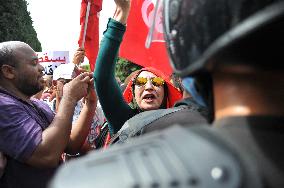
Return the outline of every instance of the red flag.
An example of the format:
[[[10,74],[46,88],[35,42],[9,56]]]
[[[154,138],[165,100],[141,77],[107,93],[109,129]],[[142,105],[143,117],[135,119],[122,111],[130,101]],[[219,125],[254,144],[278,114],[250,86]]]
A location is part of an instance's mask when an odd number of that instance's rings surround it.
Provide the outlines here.
[[[122,43],[120,49],[120,56],[129,60],[135,63],[144,67],[153,67],[163,72],[168,75],[172,74],[172,69],[170,66],[163,35],[162,22],[161,17],[162,13],[160,8],[158,9],[155,24],[152,41],[150,48],[148,50],[145,46],[145,42],[147,38],[148,32],[150,32],[150,28],[152,27],[152,23],[154,15],[154,2],[158,0],[136,0],[132,1],[131,10],[128,19],[127,25],[127,29]]]
[[[93,71],[94,69],[99,46],[99,21],[98,14],[99,12],[102,8],[102,0],[86,0],[82,0],[81,4],[80,19],[80,23],[81,27],[80,36],[78,42],[79,46],[83,45],[82,44],[84,32],[84,27],[86,16],[87,7],[88,1],[92,2],[91,3],[89,15],[88,19],[87,28],[84,47],[85,49],[86,57],[88,58],[91,70]]]

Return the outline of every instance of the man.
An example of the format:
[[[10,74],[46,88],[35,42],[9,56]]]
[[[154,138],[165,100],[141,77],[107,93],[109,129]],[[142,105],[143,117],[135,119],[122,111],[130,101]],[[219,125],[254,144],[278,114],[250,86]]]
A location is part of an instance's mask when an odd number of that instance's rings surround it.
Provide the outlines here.
[[[73,139],[70,135],[72,118],[77,101],[83,97],[87,96],[90,107],[83,116],[86,116],[94,111],[96,103],[96,99],[94,95],[94,91],[91,90],[93,82],[92,77],[89,73],[83,73],[64,86],[63,91],[63,95],[58,112],[55,116],[47,105],[43,102],[30,97],[44,88],[43,67],[39,64],[38,59],[33,49],[25,43],[17,41],[0,42],[0,150],[4,153],[7,158],[7,162],[3,176],[0,181],[0,187],[26,188],[37,187],[46,187],[47,183],[52,176],[54,171],[61,161],[61,154],[66,150],[76,150],[81,143],[80,131],[84,130],[84,125],[80,125],[81,128],[74,132],[79,140]]]
[[[284,43],[284,2],[275,0],[270,1],[262,0],[203,1],[195,0],[167,0],[164,5],[164,26],[169,51],[175,71],[182,76],[187,91],[189,86],[193,86],[199,102],[207,105],[215,115],[211,126],[199,126],[188,128],[176,126],[169,129],[144,136],[121,146],[116,146],[103,153],[93,153],[81,161],[62,168],[54,180],[54,188],[64,181],[64,177],[74,176],[80,179],[77,174],[67,173],[88,164],[94,165],[84,169],[77,173],[84,174],[89,171],[94,171],[92,180],[87,177],[81,185],[85,187],[95,187],[104,182],[104,187],[212,187],[284,187],[284,151],[281,149],[284,143],[284,76],[283,51],[279,46]],[[118,169],[107,176],[108,181],[103,181],[105,172],[109,169]],[[78,185],[76,179],[68,184]]]

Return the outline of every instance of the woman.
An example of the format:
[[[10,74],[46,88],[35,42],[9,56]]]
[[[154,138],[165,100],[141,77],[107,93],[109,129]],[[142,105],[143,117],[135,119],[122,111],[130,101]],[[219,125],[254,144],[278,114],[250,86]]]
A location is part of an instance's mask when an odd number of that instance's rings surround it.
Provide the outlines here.
[[[135,74],[129,82],[123,94],[125,100],[132,108],[136,110],[137,113],[144,111],[151,110],[155,110],[161,108],[168,108],[173,106],[175,102],[181,98],[181,94],[172,84],[164,74],[158,70],[150,67],[142,69]]]
[[[107,29],[104,33],[104,37],[100,45],[100,49],[98,55],[94,74],[96,91],[106,118],[108,122],[108,124],[111,134],[115,133],[121,128],[125,121],[142,111],[153,110],[161,108],[165,108],[172,107],[175,101],[181,99],[182,95],[169,81],[167,77],[159,71],[152,68],[145,68],[138,72],[129,83],[125,91],[123,96],[119,86],[116,81],[114,71],[115,73],[115,67],[116,59],[120,44],[126,28],[126,23],[130,8],[130,1],[122,1],[116,0],[117,8],[113,19],[109,19]]]

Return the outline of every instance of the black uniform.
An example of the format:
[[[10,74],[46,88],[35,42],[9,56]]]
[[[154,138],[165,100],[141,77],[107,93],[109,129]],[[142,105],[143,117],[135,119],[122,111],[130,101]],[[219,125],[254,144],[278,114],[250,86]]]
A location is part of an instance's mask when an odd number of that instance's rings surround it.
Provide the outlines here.
[[[229,142],[239,149],[239,151],[242,151],[241,155],[247,155],[255,160],[257,170],[262,181],[264,187],[284,187],[284,151],[282,148],[284,144],[284,116],[280,117],[266,116],[249,116],[247,117],[232,117],[215,121],[213,125],[218,132],[227,137]]]
[[[173,126],[165,130],[158,132],[154,132],[138,139],[132,139],[130,144],[116,145],[102,153],[94,152],[88,155],[84,159],[72,162],[62,168],[53,182],[53,188],[67,187],[71,188],[79,185],[83,187],[99,187],[104,183],[104,187],[220,187],[273,187],[277,188],[284,187],[283,164],[278,161],[283,161],[284,153],[282,149],[284,142],[283,128],[284,117],[233,117],[219,120],[214,123],[214,127],[204,126],[187,127]]]
[[[157,130],[162,130],[171,126],[177,124],[184,126],[192,126],[196,125],[205,124],[208,122],[208,109],[197,104],[194,100],[190,98],[186,98],[177,102],[173,108],[153,110],[151,111],[147,111],[140,113],[126,121],[120,130],[112,138],[111,143],[122,143],[126,142],[129,138],[141,135]]]

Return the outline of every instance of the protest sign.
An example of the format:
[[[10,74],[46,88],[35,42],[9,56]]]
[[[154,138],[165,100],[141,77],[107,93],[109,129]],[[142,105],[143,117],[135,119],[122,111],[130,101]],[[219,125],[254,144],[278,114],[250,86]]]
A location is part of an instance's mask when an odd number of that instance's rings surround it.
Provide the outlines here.
[[[36,52],[36,53],[38,57],[39,62],[44,68],[44,73],[47,75],[53,75],[54,70],[61,64],[64,64],[69,63],[69,51],[50,51],[46,52]]]

